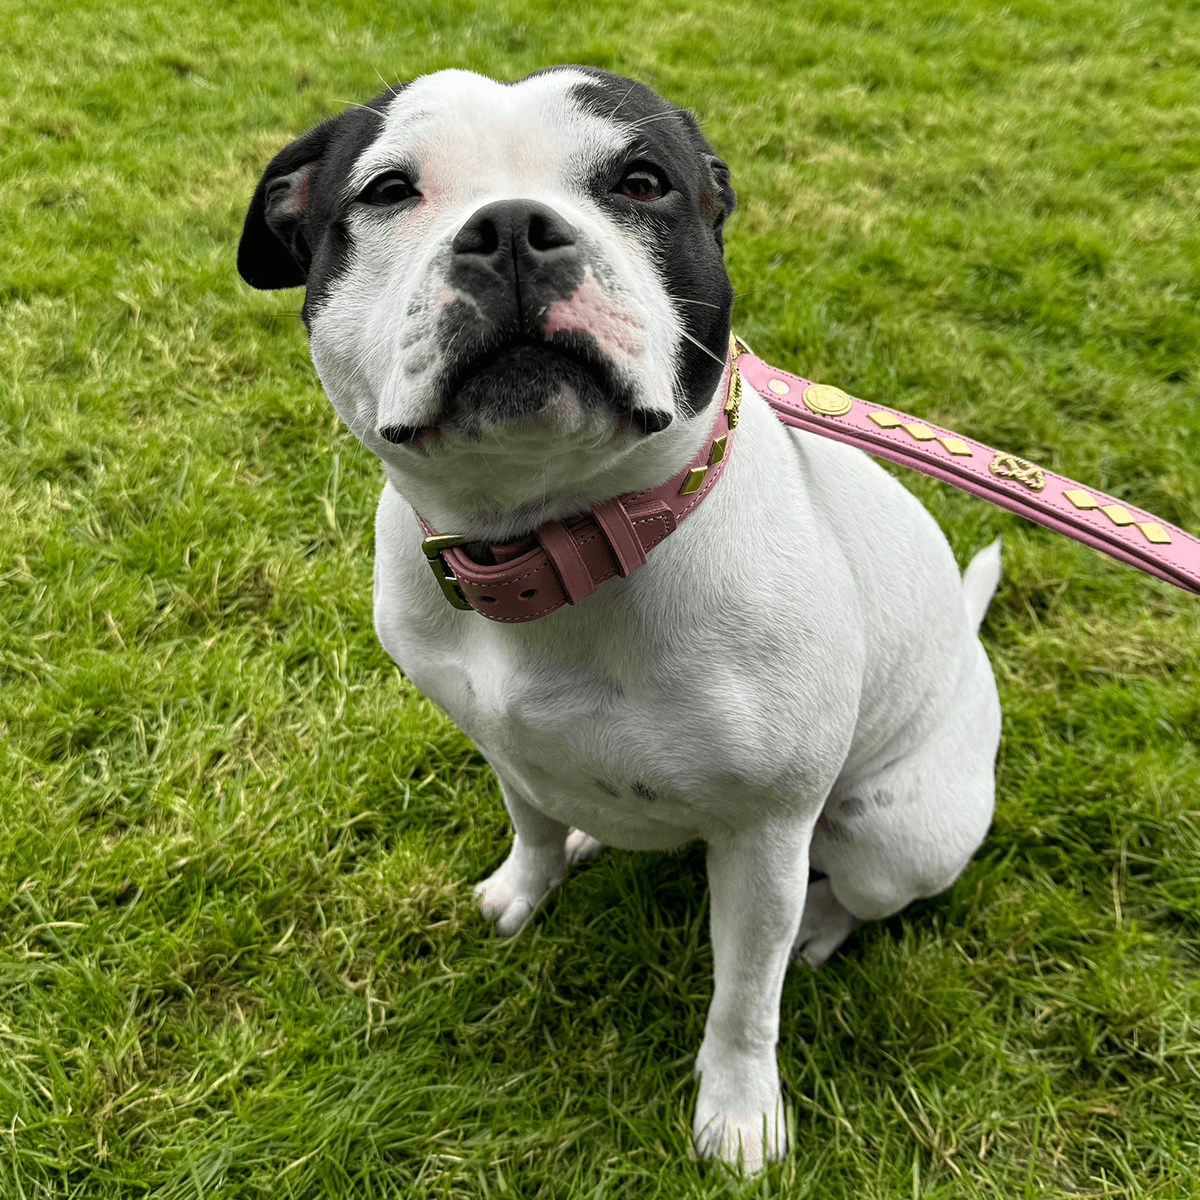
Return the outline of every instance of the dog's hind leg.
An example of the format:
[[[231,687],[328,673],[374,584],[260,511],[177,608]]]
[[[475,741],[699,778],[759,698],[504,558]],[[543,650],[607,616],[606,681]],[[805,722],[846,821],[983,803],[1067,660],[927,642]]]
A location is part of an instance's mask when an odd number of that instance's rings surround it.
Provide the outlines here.
[[[954,709],[937,730],[912,751],[869,776],[837,783],[815,827],[809,858],[814,868],[828,875],[808,891],[816,903],[805,911],[794,953],[817,967],[861,921],[891,916],[915,899],[933,896],[948,887],[963,871],[986,834],[993,810],[995,749],[999,734],[1000,714],[994,691],[983,689]]]
[[[819,967],[862,921],[891,916],[913,900],[933,896],[948,887],[964,869],[988,830],[994,802],[994,757],[1000,729],[1000,710],[981,645],[977,648],[979,660],[965,671],[963,684],[940,723],[906,753],[877,770],[836,783],[814,830],[810,853],[811,865],[828,876],[812,884],[792,956]]]

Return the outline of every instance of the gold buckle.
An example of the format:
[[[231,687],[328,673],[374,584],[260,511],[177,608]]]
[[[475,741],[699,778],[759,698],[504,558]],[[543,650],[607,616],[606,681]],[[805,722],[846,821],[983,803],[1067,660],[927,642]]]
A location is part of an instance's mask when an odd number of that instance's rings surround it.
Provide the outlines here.
[[[739,413],[742,390],[740,373],[734,361],[731,366],[728,394],[724,408],[730,430],[736,428],[739,418]]]
[[[441,556],[443,550],[463,544],[469,539],[459,535],[433,535],[422,540],[421,548],[446,599],[456,609],[473,611],[454,575]]]
[[[741,377],[736,365],[736,360],[740,353],[752,353],[746,343],[731,330],[729,344],[730,366],[730,375],[726,402],[724,408],[728,418],[728,425],[731,430],[737,426],[741,396]]]

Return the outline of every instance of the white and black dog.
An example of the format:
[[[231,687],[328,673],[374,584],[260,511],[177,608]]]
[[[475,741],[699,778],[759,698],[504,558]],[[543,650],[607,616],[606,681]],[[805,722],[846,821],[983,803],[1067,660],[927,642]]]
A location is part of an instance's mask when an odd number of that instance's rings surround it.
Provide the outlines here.
[[[561,65],[507,84],[457,70],[415,79],[312,129],[273,158],[253,195],[239,251],[239,272],[255,288],[306,287],[303,314],[319,379],[348,427],[382,462],[386,479],[377,514],[374,614],[381,643],[413,682],[455,719],[494,767],[515,832],[508,859],[476,889],[501,934],[516,932],[574,862],[602,846],[665,851],[697,838],[706,841],[716,986],[695,1068],[700,1078],[694,1125],[698,1150],[756,1169],[786,1149],[776,1052],[781,986],[791,958],[819,966],[862,920],[884,917],[943,889],[960,874],[990,825],[1000,716],[995,684],[977,630],[1000,573],[998,551],[983,551],[961,579],[945,538],[919,502],[861,452],[785,427],[747,386],[724,477],[642,565],[536,621],[503,623],[451,606],[421,547],[430,529],[460,535],[474,560],[622,494],[663,485],[703,447],[721,407],[732,294],[723,265],[722,227],[735,202],[728,175],[691,116],[638,83],[594,69]]]

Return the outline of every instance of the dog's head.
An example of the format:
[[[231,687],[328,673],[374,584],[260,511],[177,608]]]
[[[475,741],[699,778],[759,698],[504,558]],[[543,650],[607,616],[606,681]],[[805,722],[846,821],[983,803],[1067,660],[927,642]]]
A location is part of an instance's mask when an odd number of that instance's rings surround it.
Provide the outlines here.
[[[255,288],[306,287],[302,312],[320,380],[351,431],[383,460],[393,482],[424,515],[486,536],[509,537],[618,492],[659,483],[682,466],[703,436],[725,358],[732,293],[722,262],[722,225],[735,204],[726,165],[715,156],[692,117],[640,84],[590,67],[546,68],[510,85],[464,71],[445,71],[398,86],[317,126],[275,156],[255,190],[238,250],[238,271]]]

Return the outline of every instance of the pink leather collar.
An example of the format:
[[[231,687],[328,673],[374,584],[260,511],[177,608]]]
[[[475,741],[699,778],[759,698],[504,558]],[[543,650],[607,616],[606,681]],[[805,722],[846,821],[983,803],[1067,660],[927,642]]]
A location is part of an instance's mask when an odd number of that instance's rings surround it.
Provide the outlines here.
[[[1189,591],[1200,594],[1200,539],[1158,518],[1052,472],[893,409],[857,399],[836,388],[812,382],[764,363],[734,337],[722,384],[726,399],[703,446],[687,467],[659,487],[617,496],[572,519],[547,522],[525,541],[490,545],[495,565],[480,565],[459,548],[468,538],[437,534],[422,517],[423,549],[447,600],[456,608],[475,611],[492,620],[510,623],[529,621],[590,595],[604,580],[629,574],[715,486],[731,450],[741,391],[739,371],[784,423],[848,444],[947,482]]]
[[[599,584],[619,574],[622,578],[645,562],[647,553],[668,536],[716,485],[731,450],[741,389],[731,350],[722,381],[726,401],[719,410],[709,436],[688,466],[658,487],[619,495],[592,508],[588,513],[562,522],[550,520],[524,542],[493,544],[489,548],[496,565],[479,565],[459,548],[468,539],[454,535],[438,535],[424,518],[419,518],[426,537],[421,545],[447,600],[456,608],[471,609],[497,622],[516,623],[532,620],[590,595]]]

